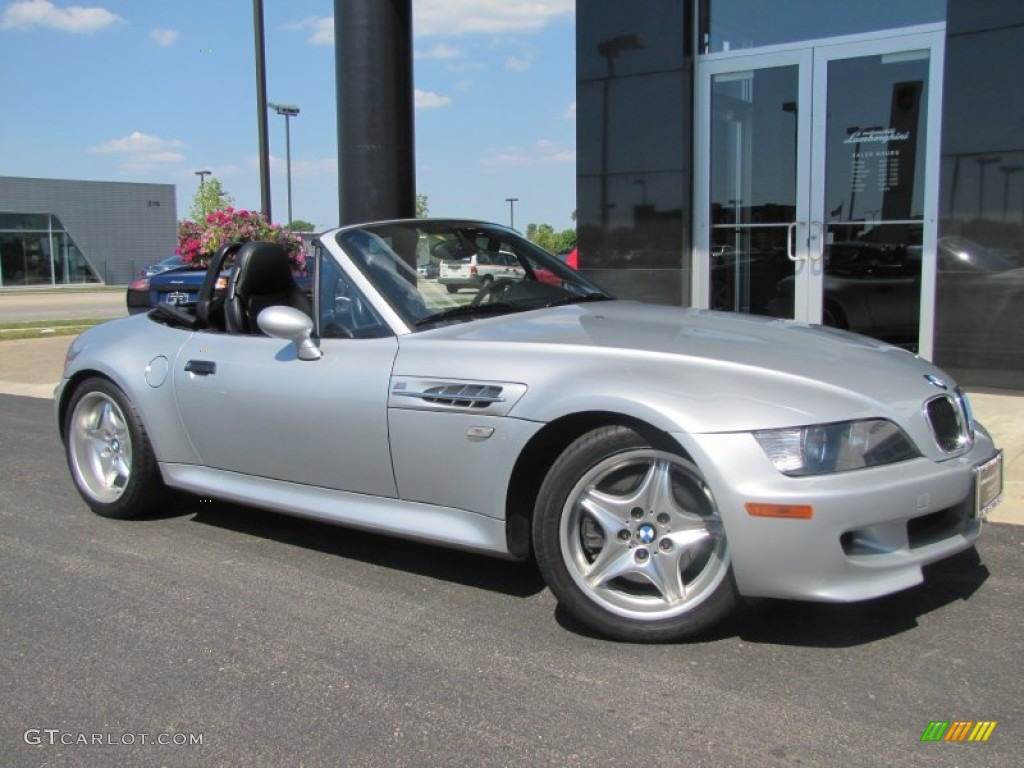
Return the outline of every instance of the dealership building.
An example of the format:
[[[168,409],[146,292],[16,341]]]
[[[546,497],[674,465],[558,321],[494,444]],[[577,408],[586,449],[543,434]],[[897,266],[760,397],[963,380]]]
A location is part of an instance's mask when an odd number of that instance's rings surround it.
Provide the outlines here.
[[[141,268],[174,254],[177,236],[175,185],[0,177],[0,288],[62,286],[95,283],[123,284],[129,282]]]
[[[621,297],[818,322],[854,330],[913,349],[974,385],[1024,389],[1024,82],[1024,6],[1019,0],[859,0],[850,3],[831,0],[589,0],[577,3],[578,220],[581,268]]]

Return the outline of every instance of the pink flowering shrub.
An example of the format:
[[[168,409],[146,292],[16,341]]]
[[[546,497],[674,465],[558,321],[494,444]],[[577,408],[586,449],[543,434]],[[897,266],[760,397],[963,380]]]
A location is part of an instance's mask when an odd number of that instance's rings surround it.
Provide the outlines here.
[[[278,225],[269,223],[261,212],[235,209],[230,206],[223,210],[210,213],[201,221],[184,220],[179,223],[177,252],[182,258],[184,263],[198,269],[205,269],[209,259],[221,246],[229,242],[269,241],[279,243],[288,254],[294,270],[299,273],[305,272],[305,254],[301,239],[289,230]]]

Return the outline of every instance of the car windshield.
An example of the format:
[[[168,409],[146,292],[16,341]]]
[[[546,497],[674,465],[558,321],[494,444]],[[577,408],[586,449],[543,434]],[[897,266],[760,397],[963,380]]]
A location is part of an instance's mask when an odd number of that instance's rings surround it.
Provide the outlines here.
[[[583,301],[608,300],[610,295],[546,251],[511,230],[500,226],[458,221],[412,220],[369,225],[339,231],[337,242],[411,329],[422,330],[444,324]]]

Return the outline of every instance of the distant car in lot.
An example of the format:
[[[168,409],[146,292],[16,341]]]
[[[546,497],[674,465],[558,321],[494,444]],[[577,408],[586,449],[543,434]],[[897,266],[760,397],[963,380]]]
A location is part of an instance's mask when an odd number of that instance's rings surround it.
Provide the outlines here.
[[[427,279],[436,279],[439,275],[440,268],[435,262],[426,262],[420,264],[417,268],[417,273],[418,275]]]
[[[165,258],[140,270],[139,277],[150,277],[175,268],[183,266],[183,261],[180,255],[176,254]]]
[[[174,306],[191,306],[195,304],[197,294],[206,274],[205,270],[197,270],[187,266],[177,266],[153,275],[140,277],[131,283],[127,289],[126,300],[129,315],[149,311],[161,302],[166,302]],[[227,278],[226,273],[219,282],[218,288],[222,289],[226,286]]]
[[[495,280],[516,281],[525,279],[525,271],[513,254],[497,250],[487,250],[486,245],[478,250],[455,257],[441,259],[438,282],[446,287],[448,293],[454,293],[463,288],[478,289]]]
[[[132,283],[127,290],[127,307],[130,315],[150,311],[162,302],[176,307],[190,308],[195,306],[200,289],[207,274],[206,270],[199,270],[186,266],[182,266],[168,270],[148,278],[140,278]],[[224,291],[228,283],[229,272],[225,269],[214,285],[214,292]],[[297,282],[308,292],[312,287],[312,278],[303,276],[296,276]]]
[[[849,602],[887,595],[923,582],[923,566],[972,547],[1002,490],[1002,454],[973,415],[966,395],[949,374],[907,351],[843,331],[767,318],[620,301],[509,228],[470,221],[417,219],[346,226],[320,235],[313,261],[315,292],[297,286],[286,252],[274,243],[247,243],[237,249],[226,291],[214,290],[230,253],[215,253],[193,309],[162,303],[152,312],[96,325],[71,344],[55,399],[55,416],[73,481],[85,502],[99,515],[128,519],[172,502],[167,486],[215,498],[502,557],[533,560],[565,611],[597,633],[630,641],[675,641],[706,630],[729,615],[742,596]],[[484,282],[470,302],[415,274],[410,255],[444,244],[512,256],[524,277]],[[554,274],[558,284],[537,279],[538,269]]]
[[[554,256],[564,264],[574,270],[578,270],[578,249],[574,248],[569,251],[560,252]],[[561,279],[551,271],[544,268],[537,268],[535,271],[535,278],[540,281],[555,285],[560,285]]]

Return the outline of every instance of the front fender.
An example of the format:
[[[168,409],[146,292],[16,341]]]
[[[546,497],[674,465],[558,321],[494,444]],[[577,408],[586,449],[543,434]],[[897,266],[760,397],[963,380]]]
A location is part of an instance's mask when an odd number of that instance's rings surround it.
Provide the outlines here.
[[[188,330],[172,328],[154,321],[143,313],[101,324],[84,332],[70,345],[66,366],[55,393],[55,412],[58,431],[63,436],[63,426],[68,403],[78,383],[91,376],[98,375],[110,380],[123,390],[135,407],[145,427],[158,462],[197,463],[198,457],[183,429],[174,395],[170,368],[181,348],[194,333]]]

